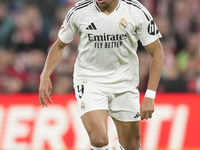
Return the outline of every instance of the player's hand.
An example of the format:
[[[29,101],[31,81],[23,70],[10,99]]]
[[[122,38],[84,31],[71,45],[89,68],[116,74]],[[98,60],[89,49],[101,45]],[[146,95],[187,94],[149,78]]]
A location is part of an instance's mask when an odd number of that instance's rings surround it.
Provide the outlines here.
[[[154,100],[150,98],[145,97],[140,108],[140,112],[141,120],[145,120],[143,119],[148,120],[150,118],[152,118],[152,113],[154,112],[155,108],[154,104]]]
[[[46,97],[48,101],[50,101],[48,102],[52,104],[52,101],[50,97],[52,93],[52,84],[50,78],[48,77],[41,76],[40,81],[39,92],[39,96],[40,102],[43,108],[44,106],[48,107],[47,103],[46,102]]]

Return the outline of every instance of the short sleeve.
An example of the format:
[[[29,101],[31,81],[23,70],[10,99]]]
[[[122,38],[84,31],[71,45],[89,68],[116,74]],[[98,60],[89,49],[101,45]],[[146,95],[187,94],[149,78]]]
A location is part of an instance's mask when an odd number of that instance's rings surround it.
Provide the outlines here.
[[[143,7],[141,12],[140,10],[140,14],[139,17],[140,15],[139,21],[140,19],[139,25],[137,30],[137,34],[139,39],[141,42],[143,46],[145,46],[152,43],[159,38],[163,37],[162,36],[159,31],[151,15],[146,8]]]
[[[65,20],[63,22],[62,26],[61,26],[59,31],[58,36],[62,42],[66,43],[67,44],[71,42],[74,38],[74,37],[78,35],[78,29],[76,19],[75,13],[74,15],[71,11],[69,11],[65,18]]]

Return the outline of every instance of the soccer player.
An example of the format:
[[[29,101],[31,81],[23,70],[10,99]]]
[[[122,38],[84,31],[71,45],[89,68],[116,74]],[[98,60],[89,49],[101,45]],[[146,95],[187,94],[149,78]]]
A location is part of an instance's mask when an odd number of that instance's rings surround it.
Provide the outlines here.
[[[164,56],[162,46],[159,40],[161,35],[150,14],[143,5],[136,0],[83,0],[70,9],[66,16],[58,34],[58,39],[52,46],[47,57],[43,71],[40,78],[39,96],[42,106],[48,106],[45,97],[52,103],[50,96],[52,92],[52,85],[50,79],[51,74],[61,59],[64,47],[73,40],[75,36],[79,35],[80,39],[78,50],[79,52],[75,63],[74,74],[74,87],[81,119],[90,139],[92,150],[106,150],[110,149],[121,150],[136,150],[140,149],[140,120],[151,118],[154,110],[154,101],[158,84],[160,79],[164,60]],[[136,53],[139,39],[147,51],[152,57],[152,61],[150,66],[148,86],[140,108],[139,99],[139,92],[137,89],[139,82],[138,68],[139,70],[138,58]],[[107,117],[109,114],[112,118],[116,127],[118,135],[118,139],[113,146],[109,148],[107,129]]]

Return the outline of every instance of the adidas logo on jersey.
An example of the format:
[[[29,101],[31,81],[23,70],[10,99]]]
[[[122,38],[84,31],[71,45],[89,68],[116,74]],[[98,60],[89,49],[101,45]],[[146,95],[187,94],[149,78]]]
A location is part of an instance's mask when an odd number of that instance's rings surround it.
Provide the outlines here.
[[[93,22],[85,29],[88,30],[97,30],[97,29]]]
[[[134,117],[134,118],[138,118],[140,115],[138,111],[135,116]]]

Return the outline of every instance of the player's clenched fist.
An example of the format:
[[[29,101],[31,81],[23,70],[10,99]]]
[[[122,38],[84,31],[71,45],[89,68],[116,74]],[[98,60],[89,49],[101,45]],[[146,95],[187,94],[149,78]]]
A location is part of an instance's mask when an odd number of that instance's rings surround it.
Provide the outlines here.
[[[150,98],[145,97],[143,101],[141,106],[140,111],[141,120],[145,120],[144,119],[146,120],[150,118],[152,118],[152,113],[153,113],[155,109],[154,106],[155,108],[154,104],[154,100]]]

